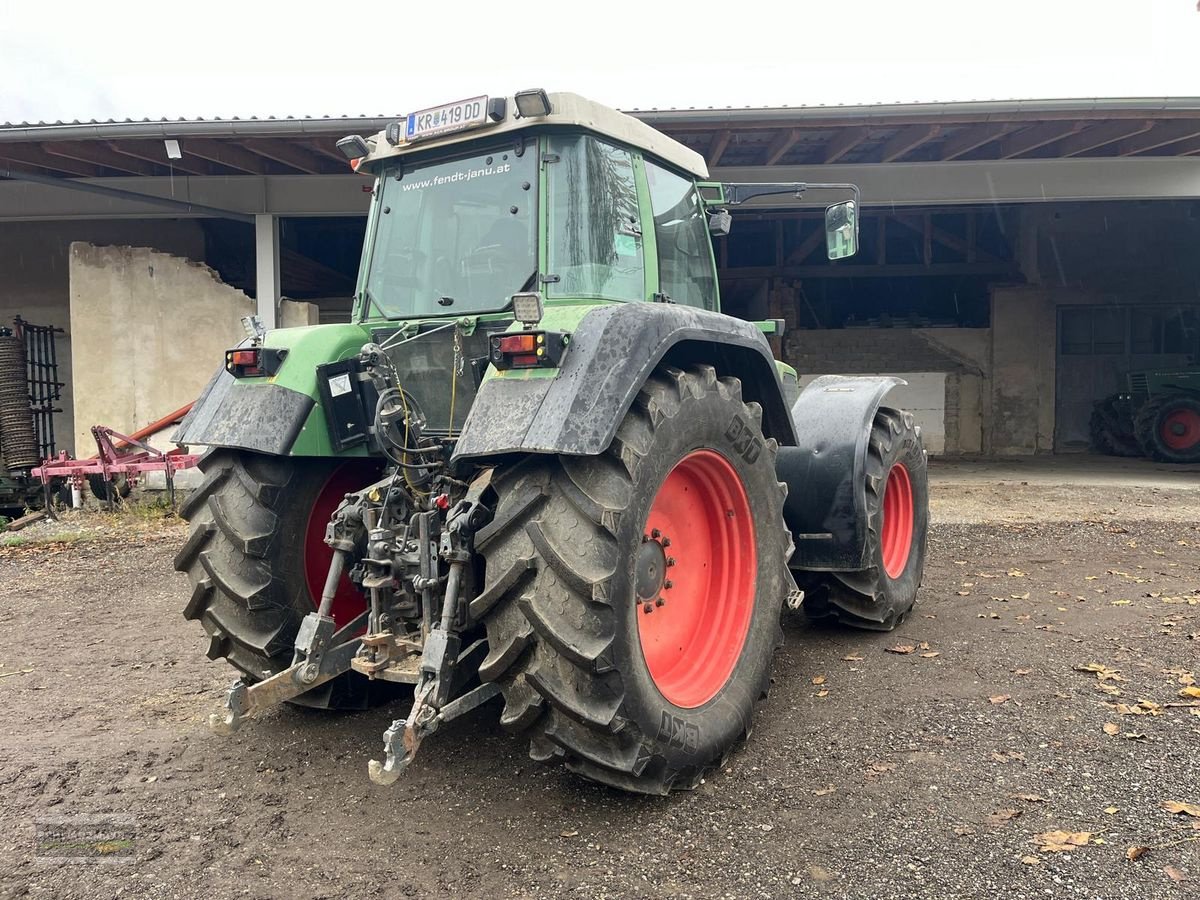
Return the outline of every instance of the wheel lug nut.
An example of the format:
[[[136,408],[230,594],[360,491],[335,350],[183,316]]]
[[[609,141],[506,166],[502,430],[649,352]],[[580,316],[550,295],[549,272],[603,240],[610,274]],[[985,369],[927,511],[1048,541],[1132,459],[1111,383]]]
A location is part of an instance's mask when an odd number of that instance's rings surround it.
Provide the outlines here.
[[[663,537],[661,543],[664,548],[671,547],[671,540],[667,537]]]
[[[669,590],[669,589],[673,588],[673,582],[669,580],[665,580],[663,585],[663,589]]]
[[[661,531],[655,527],[651,532],[651,538],[658,539],[661,535]]]
[[[650,603],[646,602],[643,607],[643,612],[647,614],[651,613],[655,607]]]
[[[672,567],[676,565],[676,561],[674,557],[667,557],[666,564],[668,567]]]
[[[643,534],[642,538],[642,542],[644,543],[649,541],[651,537],[647,534]]]
[[[665,600],[661,597],[656,599],[655,604],[657,607],[661,607],[665,605]]]

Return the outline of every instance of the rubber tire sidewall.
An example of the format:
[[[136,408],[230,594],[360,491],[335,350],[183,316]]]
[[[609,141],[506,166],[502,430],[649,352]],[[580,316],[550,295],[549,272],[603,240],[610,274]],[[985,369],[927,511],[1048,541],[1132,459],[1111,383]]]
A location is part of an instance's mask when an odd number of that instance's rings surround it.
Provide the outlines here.
[[[912,609],[922,581],[929,523],[927,456],[915,430],[906,428],[900,439],[895,441],[891,450],[882,454],[884,485],[893,466],[898,463],[904,465],[908,472],[913,496],[913,521],[912,544],[904,570],[895,579],[888,575],[883,564],[883,493],[877,508],[871,511],[871,530],[878,538],[872,542],[872,563],[879,571],[879,586],[896,617],[895,625]]]
[[[1200,462],[1200,447],[1194,446],[1190,449],[1181,451],[1168,446],[1162,438],[1162,428],[1166,419],[1174,412],[1185,409],[1200,415],[1200,398],[1180,395],[1155,400],[1156,408],[1145,427],[1144,444],[1152,457],[1160,461],[1177,464],[1187,464]]]
[[[781,640],[780,615],[785,589],[787,539],[781,516],[782,498],[774,467],[774,454],[768,452],[759,427],[747,422],[742,402],[724,398],[715,390],[682,406],[681,413],[655,431],[653,449],[639,463],[633,500],[623,516],[618,530],[619,564],[612,580],[617,639],[614,643],[614,665],[625,676],[625,715],[630,716],[672,769],[704,768],[750,730],[753,707],[766,691],[774,650]],[[658,489],[675,465],[689,453],[703,449],[713,450],[727,460],[741,479],[754,524],[757,549],[756,595],[744,644],[726,685],[712,698],[697,708],[682,708],[667,700],[654,683],[641,650],[637,617],[643,614],[634,589],[634,561]],[[748,428],[751,449],[739,451],[739,443],[745,442]],[[752,462],[745,456],[758,454]]]

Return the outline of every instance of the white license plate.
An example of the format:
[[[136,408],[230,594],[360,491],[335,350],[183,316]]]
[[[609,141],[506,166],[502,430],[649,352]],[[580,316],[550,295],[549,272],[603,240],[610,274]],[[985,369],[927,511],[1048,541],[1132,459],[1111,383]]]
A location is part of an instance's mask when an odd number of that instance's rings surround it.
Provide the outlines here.
[[[487,120],[488,97],[485,95],[408,114],[406,126],[406,139],[409,141],[468,129],[485,124]]]

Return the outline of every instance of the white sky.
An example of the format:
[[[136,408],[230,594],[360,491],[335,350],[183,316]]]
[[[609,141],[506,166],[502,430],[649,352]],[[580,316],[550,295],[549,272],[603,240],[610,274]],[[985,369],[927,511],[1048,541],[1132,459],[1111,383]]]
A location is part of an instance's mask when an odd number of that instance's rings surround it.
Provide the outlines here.
[[[618,107],[801,105],[864,102],[1071,97],[1200,96],[1200,17],[1196,0],[808,0],[725,0],[718,2],[500,0],[286,3],[257,0],[118,0],[114,2],[0,0],[0,121],[253,115],[396,114],[473,94],[502,94],[526,87],[571,90]]]

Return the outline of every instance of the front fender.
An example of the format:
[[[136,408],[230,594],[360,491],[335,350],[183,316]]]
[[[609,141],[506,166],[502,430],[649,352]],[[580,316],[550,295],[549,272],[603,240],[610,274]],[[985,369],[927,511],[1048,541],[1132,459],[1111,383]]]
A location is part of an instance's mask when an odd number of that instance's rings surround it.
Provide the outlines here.
[[[710,363],[724,374],[737,375],[743,379],[745,399],[758,401],[763,407],[765,430],[782,444],[793,443],[792,422],[786,411],[780,379],[767,340],[754,324],[713,312],[666,303],[624,303],[599,306],[585,313],[574,332],[561,367],[553,377],[523,377],[517,372],[484,380],[468,417],[455,451],[455,460],[511,453],[598,455],[609,446],[619,425],[646,380],[662,361],[673,364]]]
[[[777,475],[789,488],[784,507],[784,519],[793,536],[795,552],[789,564],[794,569],[822,571],[854,571],[868,566],[866,486],[866,458],[874,417],[885,395],[895,386],[907,383],[894,376],[849,376],[827,375],[816,379],[805,388],[791,410],[798,441],[795,447],[781,447],[777,459]]]

